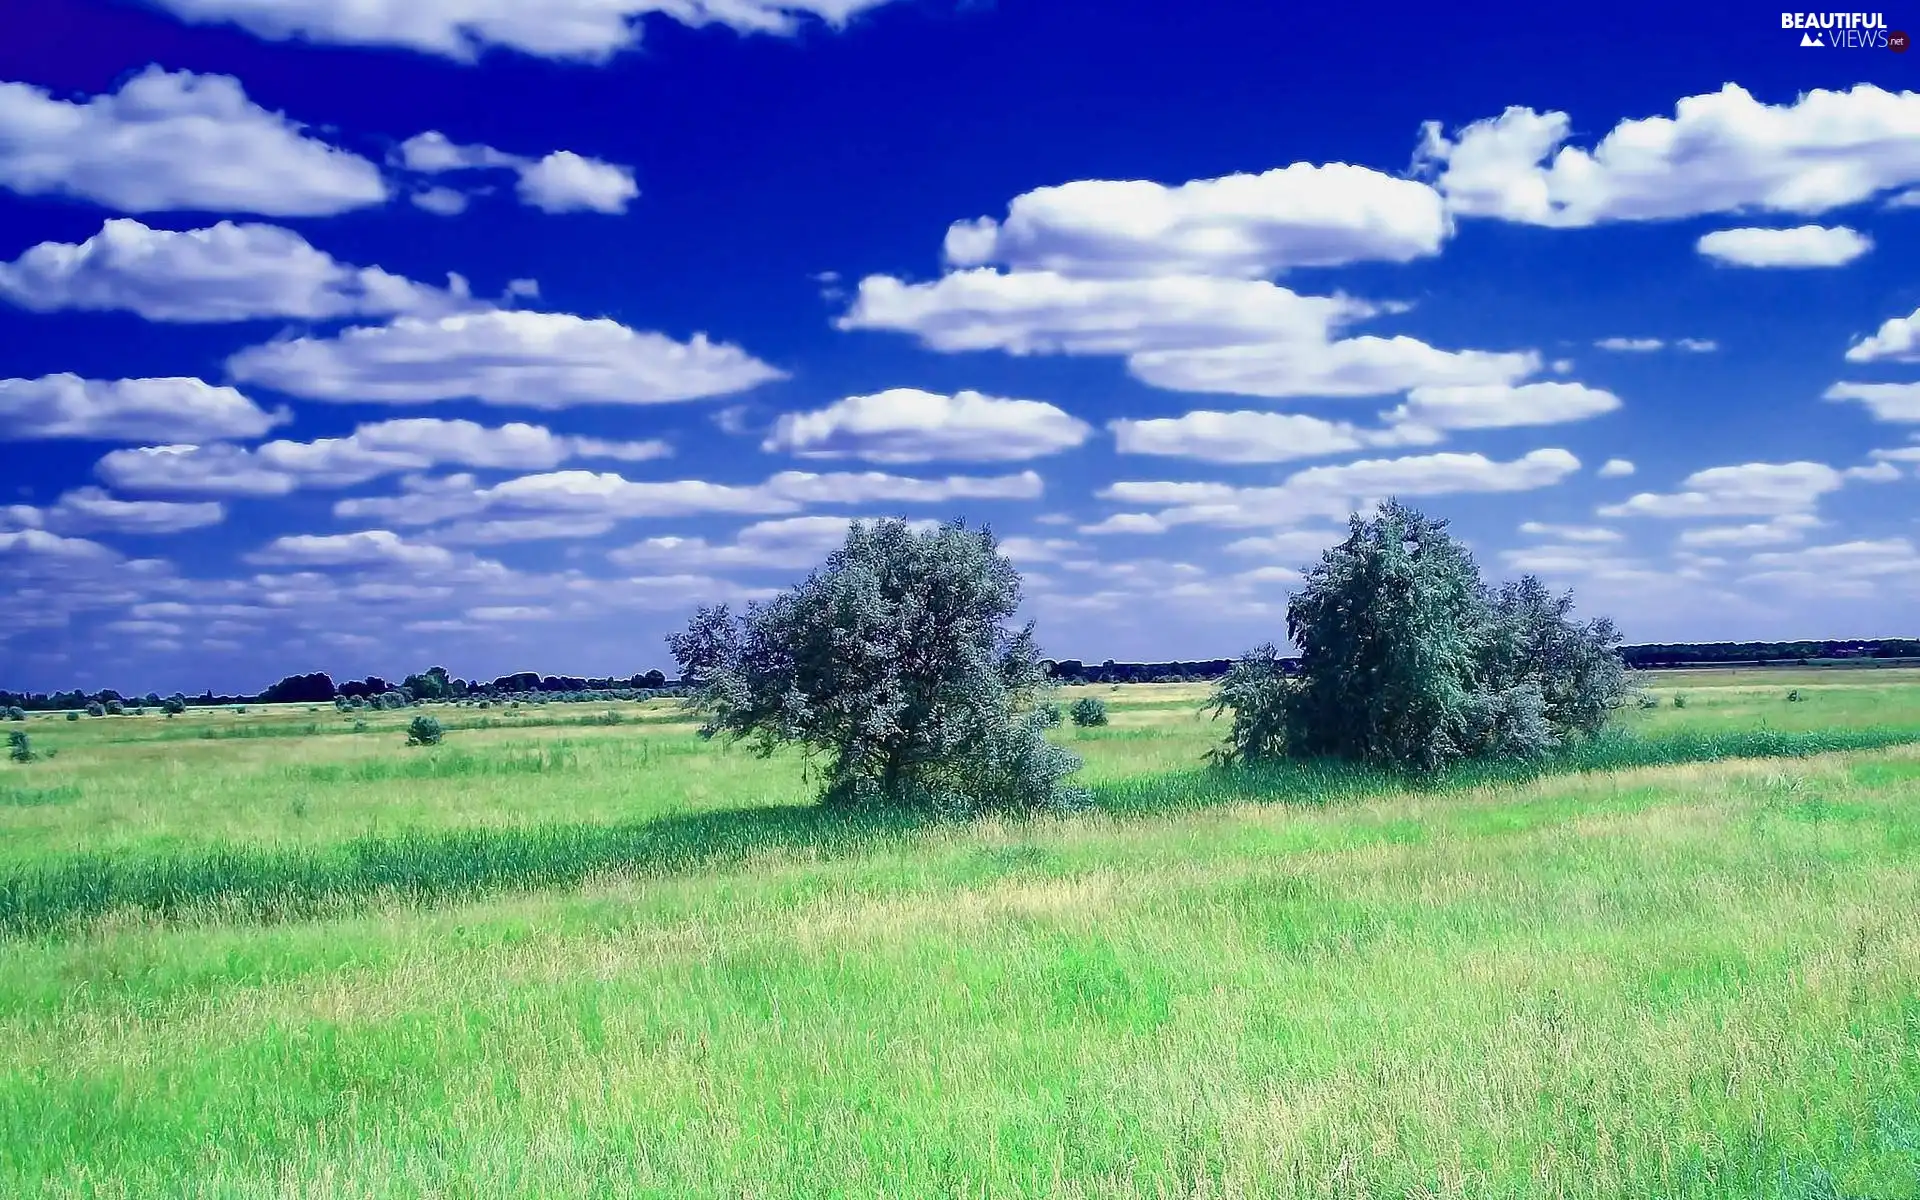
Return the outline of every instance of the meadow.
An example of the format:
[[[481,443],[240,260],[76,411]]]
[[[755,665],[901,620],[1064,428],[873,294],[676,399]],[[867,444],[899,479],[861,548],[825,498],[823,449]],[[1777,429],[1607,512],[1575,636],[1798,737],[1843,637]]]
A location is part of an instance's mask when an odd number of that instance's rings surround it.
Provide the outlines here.
[[[449,729],[441,746],[405,747],[406,711],[340,714],[300,705],[24,723],[42,760],[0,766],[0,1196],[201,1197],[920,1197],[1914,1197],[1920,1185],[1920,668],[1665,672],[1647,681],[1659,706],[1622,712],[1618,730],[1551,763],[1414,782],[1330,766],[1218,772],[1200,762],[1219,735],[1196,684],[1065,689],[1106,699],[1113,723],[1056,734],[1084,758],[1089,811],[1021,822],[853,818],[816,809],[804,761],[706,744],[672,703],[431,709]]]

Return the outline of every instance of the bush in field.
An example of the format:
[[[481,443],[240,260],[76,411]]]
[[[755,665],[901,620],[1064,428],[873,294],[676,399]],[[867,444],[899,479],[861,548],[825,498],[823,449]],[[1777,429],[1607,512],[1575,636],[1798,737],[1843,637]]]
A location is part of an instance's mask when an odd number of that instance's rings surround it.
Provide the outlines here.
[[[1228,741],[1216,758],[1233,763],[1280,757],[1332,757],[1394,768],[1434,771],[1465,757],[1538,757],[1569,739],[1596,733],[1629,693],[1625,668],[1616,650],[1621,638],[1610,620],[1573,621],[1571,595],[1554,595],[1530,575],[1493,591],[1484,584],[1472,556],[1446,532],[1446,523],[1390,500],[1370,518],[1351,517],[1348,538],[1324,553],[1288,606],[1288,633],[1300,652],[1298,673],[1287,673],[1271,646],[1242,657],[1217,686],[1211,707],[1234,714]]]
[[[1790,689],[1786,696],[1787,702],[1801,702],[1804,698],[1801,692],[1797,689]]]
[[[162,705],[164,713],[168,716],[175,716],[184,712],[186,708],[185,698],[177,694],[166,699]]]
[[[106,709],[98,700],[87,703],[85,711],[88,716],[93,717],[104,717],[106,714]]]
[[[104,706],[106,715],[117,716],[125,714],[125,707],[122,701],[116,699],[107,701]]]
[[[901,520],[852,525],[843,546],[808,578],[785,594],[736,616],[726,606],[704,609],[668,643],[691,687],[687,704],[707,717],[701,734],[751,740],[762,755],[795,743],[824,758],[824,802],[839,806],[965,813],[986,810],[1024,812],[1069,806],[1083,797],[1064,783],[1079,759],[1044,740],[1045,716],[1036,709],[1048,685],[1030,627],[1017,631],[1007,624],[1020,602],[1020,577],[988,532],[954,524],[919,533]]]
[[[1049,701],[1037,705],[1035,711],[1039,716],[1043,727],[1052,728],[1060,726],[1066,718],[1061,706],[1055,702]]]
[[[8,733],[9,755],[12,761],[18,763],[25,763],[33,761],[36,755],[31,746],[29,735],[24,730],[15,730]]]
[[[1658,697],[1651,695],[1644,694],[1639,697],[1637,702],[1640,709],[1645,710],[1656,709],[1660,707],[1660,703]]]
[[[435,745],[440,744],[444,733],[441,723],[432,716],[422,714],[415,716],[409,724],[407,742],[408,746]]]
[[[26,721],[26,712],[20,706],[9,706],[6,711],[6,719],[13,721]]]
[[[1075,726],[1083,727],[1106,726],[1109,721],[1106,703],[1097,697],[1088,696],[1075,701],[1070,710],[1071,720]]]
[[[68,710],[65,715],[65,719],[71,722],[76,722],[80,719],[81,713],[77,710]]]
[[[1687,697],[1683,694],[1675,694],[1672,699],[1673,708],[1680,709],[1687,707]]]

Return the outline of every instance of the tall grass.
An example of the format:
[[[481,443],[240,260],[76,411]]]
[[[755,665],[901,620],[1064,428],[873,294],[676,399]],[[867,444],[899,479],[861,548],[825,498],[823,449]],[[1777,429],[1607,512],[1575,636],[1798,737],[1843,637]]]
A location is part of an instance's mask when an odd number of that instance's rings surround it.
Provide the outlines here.
[[[384,897],[431,904],[485,893],[569,886],[600,873],[676,874],[737,863],[760,851],[779,851],[825,857],[844,856],[909,836],[931,823],[913,814],[851,814],[815,807],[732,808],[626,824],[566,824],[371,835],[328,846],[264,848],[230,846],[67,855],[35,861],[0,873],[0,935],[33,934],[62,929],[117,910],[134,910],[167,920],[217,919],[263,921],[294,919]],[[1920,728],[1882,728],[1797,732],[1761,731],[1675,734],[1654,739],[1614,732],[1538,762],[1469,765],[1430,779],[1411,779],[1335,763],[1301,763],[1232,770],[1201,769],[1105,781],[1093,788],[1095,807],[1114,817],[1151,815],[1248,800],[1318,806],[1410,786],[1441,790],[1517,783],[1551,773],[1585,772],[1753,757],[1794,757],[1920,742]],[[493,758],[454,753],[296,768],[312,780],[368,782],[441,777],[465,773],[566,770],[573,759],[565,743],[540,751],[515,751]]]

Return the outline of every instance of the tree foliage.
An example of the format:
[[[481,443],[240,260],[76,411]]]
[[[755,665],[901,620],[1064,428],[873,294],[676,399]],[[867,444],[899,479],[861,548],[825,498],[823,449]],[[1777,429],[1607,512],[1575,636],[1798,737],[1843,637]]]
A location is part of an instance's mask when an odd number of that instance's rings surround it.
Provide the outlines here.
[[[762,754],[797,743],[824,761],[825,801],[855,807],[902,807],[952,812],[987,810],[1029,811],[1068,806],[1080,797],[1064,783],[1079,759],[1043,739],[1046,717],[1039,705],[1048,686],[1030,626],[1015,631],[1008,623],[1020,601],[1020,577],[988,532],[954,524],[919,533],[901,520],[852,525],[843,546],[800,585],[739,615],[722,606],[702,610],[668,643],[691,688],[687,703],[707,717],[701,734],[748,741]]]
[[[433,716],[422,714],[412,718],[408,728],[407,746],[436,745],[442,741],[444,734],[442,724]]]
[[[1244,656],[1219,683],[1211,703],[1215,711],[1234,714],[1228,741],[1217,756],[1227,761],[1254,761],[1286,755],[1332,757],[1430,772],[1464,757],[1539,756],[1571,737],[1595,733],[1627,695],[1626,673],[1617,651],[1620,637],[1610,620],[1573,621],[1571,594],[1555,596],[1532,576],[1490,590],[1469,553],[1446,532],[1446,523],[1390,500],[1370,518],[1352,517],[1347,538],[1324,553],[1288,606],[1288,633],[1300,652],[1296,672],[1287,672],[1271,645]]]
[[[1104,701],[1098,697],[1086,696],[1075,701],[1070,709],[1071,720],[1075,726],[1083,727],[1106,726],[1109,721],[1107,707]]]

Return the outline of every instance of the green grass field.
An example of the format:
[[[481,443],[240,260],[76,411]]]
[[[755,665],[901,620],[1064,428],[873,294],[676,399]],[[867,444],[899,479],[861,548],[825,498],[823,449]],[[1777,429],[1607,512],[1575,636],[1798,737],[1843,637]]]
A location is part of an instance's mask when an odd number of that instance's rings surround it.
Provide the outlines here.
[[[441,747],[405,748],[406,712],[366,714],[364,732],[325,705],[25,723],[43,761],[0,765],[0,1197],[1728,1197],[1920,1197],[1920,670],[1767,670],[1665,673],[1650,680],[1661,707],[1623,713],[1620,732],[1543,770],[1463,772],[1418,786],[1364,773],[1305,767],[1228,774],[1200,766],[1219,731],[1198,712],[1203,686],[1100,688],[1114,723],[1058,735],[1085,757],[1092,811],[1026,822],[855,821],[814,810],[803,761],[707,746],[669,703],[436,710],[450,730]]]

